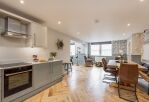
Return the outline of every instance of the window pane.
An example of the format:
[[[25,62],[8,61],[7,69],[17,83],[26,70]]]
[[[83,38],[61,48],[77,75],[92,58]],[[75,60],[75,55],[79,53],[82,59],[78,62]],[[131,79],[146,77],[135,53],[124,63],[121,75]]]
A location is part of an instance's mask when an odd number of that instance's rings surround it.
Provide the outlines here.
[[[104,56],[112,56],[112,44],[102,44],[101,47],[101,55]]]
[[[75,55],[75,45],[70,45],[70,55],[73,56]]]
[[[94,55],[98,55],[99,57],[100,53],[100,45],[91,45],[91,55],[96,56]]]

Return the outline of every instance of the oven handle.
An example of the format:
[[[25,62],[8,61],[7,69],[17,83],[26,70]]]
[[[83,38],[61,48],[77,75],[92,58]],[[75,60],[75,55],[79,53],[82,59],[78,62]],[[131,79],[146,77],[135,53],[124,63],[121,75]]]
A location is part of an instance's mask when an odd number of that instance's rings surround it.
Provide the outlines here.
[[[28,71],[24,71],[15,73],[10,74],[6,74],[4,75],[8,77],[9,76],[11,76],[24,73],[31,72],[33,70],[26,70]]]

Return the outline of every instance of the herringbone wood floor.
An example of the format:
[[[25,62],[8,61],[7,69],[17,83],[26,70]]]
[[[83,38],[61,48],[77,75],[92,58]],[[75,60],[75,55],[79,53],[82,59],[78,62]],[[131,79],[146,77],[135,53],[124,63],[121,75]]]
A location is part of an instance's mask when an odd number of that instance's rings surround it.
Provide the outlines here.
[[[64,77],[63,81],[49,88],[25,101],[23,102],[126,102],[125,100],[121,99],[118,97],[117,88],[113,87],[114,86],[109,86],[109,84],[103,83],[102,80],[103,76],[103,72],[102,68],[98,68],[94,67],[95,68],[80,67],[74,66],[73,69],[72,73],[71,73],[67,76]],[[138,94],[139,102],[149,102],[149,96],[144,93],[138,89],[137,96]],[[126,93],[128,97],[132,97],[131,93],[130,95]]]

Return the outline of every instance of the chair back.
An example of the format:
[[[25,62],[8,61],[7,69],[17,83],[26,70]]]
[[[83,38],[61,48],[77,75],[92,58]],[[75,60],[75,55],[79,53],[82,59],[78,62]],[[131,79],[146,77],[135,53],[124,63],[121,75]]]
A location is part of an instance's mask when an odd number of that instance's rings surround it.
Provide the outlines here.
[[[102,63],[104,71],[107,69],[107,62],[105,58],[102,58]]]
[[[85,55],[84,57],[85,63],[87,61],[87,57]]]
[[[138,65],[136,64],[128,64],[124,63],[126,64],[121,64],[119,72],[119,81],[122,82],[132,84],[137,84],[138,82],[138,73],[139,75],[138,70]]]
[[[120,60],[121,59],[120,56],[116,56],[115,59],[116,60]]]

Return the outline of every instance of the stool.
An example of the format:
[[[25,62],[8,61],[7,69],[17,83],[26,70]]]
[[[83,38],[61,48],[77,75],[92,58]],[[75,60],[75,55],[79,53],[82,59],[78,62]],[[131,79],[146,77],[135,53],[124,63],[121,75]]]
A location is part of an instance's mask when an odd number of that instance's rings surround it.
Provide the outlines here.
[[[68,75],[70,71],[69,72],[69,68],[72,72],[72,63],[70,62],[63,62],[64,68],[67,72]]]

